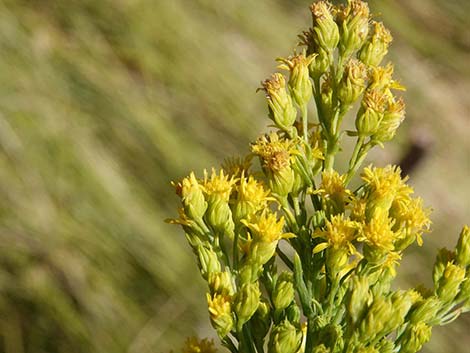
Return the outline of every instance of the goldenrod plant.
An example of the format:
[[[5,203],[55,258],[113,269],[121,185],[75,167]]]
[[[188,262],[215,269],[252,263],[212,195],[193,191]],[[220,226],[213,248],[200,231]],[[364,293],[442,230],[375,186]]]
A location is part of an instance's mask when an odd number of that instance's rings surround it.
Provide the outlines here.
[[[334,6],[327,1],[318,1],[311,6],[313,26],[299,36],[302,49],[287,58],[279,58],[280,68],[289,74],[276,73],[262,83],[273,129],[253,142],[248,156],[228,160],[217,170],[205,171],[200,179],[193,173],[174,185],[182,203],[178,218],[169,221],[183,227],[198,264],[202,276],[208,285],[207,300],[210,320],[223,345],[233,353],[367,353],[418,352],[430,338],[432,326],[448,324],[470,308],[470,229],[464,226],[455,250],[439,250],[433,270],[434,288],[393,289],[392,283],[404,251],[412,244],[422,245],[422,235],[430,230],[429,210],[408,184],[399,167],[390,165],[382,168],[369,165],[360,172],[360,186],[350,189],[351,180],[357,175],[368,152],[392,139],[405,116],[405,102],[395,92],[405,90],[393,77],[393,65],[383,61],[393,38],[385,26],[371,18],[367,3],[359,0],[349,0],[346,5]],[[348,169],[343,171],[335,168],[335,158],[347,136],[357,141],[350,155]],[[183,352],[213,353],[215,349],[210,341],[190,338]],[[354,118],[355,130],[344,130],[343,119]]]

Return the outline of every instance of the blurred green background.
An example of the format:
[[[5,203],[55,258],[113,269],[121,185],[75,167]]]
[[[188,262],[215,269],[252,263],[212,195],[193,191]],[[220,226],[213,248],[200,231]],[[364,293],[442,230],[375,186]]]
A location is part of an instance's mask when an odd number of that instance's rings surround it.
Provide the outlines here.
[[[263,95],[254,93],[260,82],[275,70],[274,57],[289,55],[296,44],[296,35],[311,24],[307,0],[102,0],[0,1],[0,353],[52,352],[161,353],[179,349],[187,335],[210,335],[203,285],[181,230],[162,221],[176,214],[177,201],[169,182],[221,162],[225,156],[247,152],[247,145],[268,123]],[[430,284],[435,251],[442,246],[454,246],[461,224],[470,221],[470,6],[469,0],[371,0],[372,11],[388,25],[395,38],[389,57],[396,63],[397,77],[409,88],[405,96],[409,115],[395,142],[369,156],[380,165],[399,161],[412,144],[426,144],[426,154],[411,176],[412,183],[428,205],[433,205],[433,233],[426,236],[424,248],[412,248],[400,269],[402,286],[419,281]],[[424,352],[468,352],[470,321],[468,314],[446,328],[437,328]]]

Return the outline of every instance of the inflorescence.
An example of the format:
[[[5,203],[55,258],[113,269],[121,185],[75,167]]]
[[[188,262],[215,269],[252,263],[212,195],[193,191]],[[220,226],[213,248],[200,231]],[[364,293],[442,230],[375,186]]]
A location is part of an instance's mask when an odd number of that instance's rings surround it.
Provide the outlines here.
[[[382,64],[393,37],[382,23],[372,20],[366,3],[359,0],[349,0],[347,5],[334,6],[327,1],[318,1],[310,7],[313,20],[312,27],[299,36],[302,50],[287,58],[279,58],[279,68],[288,71],[288,78],[277,72],[262,83],[274,129],[251,144],[251,152],[246,157],[227,160],[219,170],[213,169],[199,178],[193,173],[174,186],[182,202],[179,218],[169,221],[182,226],[196,257],[201,274],[208,285],[207,302],[211,322],[222,342],[231,352],[256,353],[368,353],[417,352],[430,338],[432,326],[449,323],[463,312],[470,310],[470,229],[464,226],[455,250],[439,250],[433,271],[434,288],[417,287],[405,290],[392,290],[391,285],[404,250],[414,243],[422,245],[422,237],[430,228],[429,211],[395,166],[378,167],[368,166],[360,173],[361,183],[356,190],[349,189],[350,181],[358,172],[369,150],[392,139],[405,116],[405,104],[395,91],[404,89],[393,77],[393,64]],[[346,172],[342,173],[335,169],[335,159],[345,135],[356,139]],[[211,341],[188,339],[184,352],[211,353],[216,351]],[[355,117],[353,131],[342,130],[343,118]],[[315,106],[316,112],[309,112],[309,106]],[[257,159],[260,168],[251,167]]]

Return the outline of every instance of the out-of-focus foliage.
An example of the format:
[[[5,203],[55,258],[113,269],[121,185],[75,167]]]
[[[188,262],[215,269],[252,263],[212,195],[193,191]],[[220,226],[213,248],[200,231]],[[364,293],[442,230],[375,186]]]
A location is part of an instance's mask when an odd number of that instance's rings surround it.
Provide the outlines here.
[[[196,271],[179,232],[163,223],[176,202],[168,181],[181,177],[187,170],[213,164],[221,157],[244,148],[265,123],[264,99],[254,91],[273,68],[272,57],[288,54],[296,34],[310,20],[303,14],[308,1],[266,0],[249,1],[181,0],[92,1],[88,0],[23,1],[3,0],[0,6],[0,352],[164,352],[183,343],[185,335],[201,330],[208,324]],[[468,4],[466,0],[444,2],[435,0],[404,1],[371,1],[371,5],[391,27],[396,39],[391,51],[404,82],[408,86],[409,130],[419,124],[435,135],[434,151],[413,177],[417,190],[431,204],[441,205],[434,214],[436,234],[444,234],[430,248],[456,242],[446,236],[455,233],[470,206],[468,184],[470,146],[465,133],[469,127],[469,33]],[[465,321],[436,332],[427,351],[465,352]],[[409,276],[420,276],[419,268],[430,267],[434,259],[412,259]],[[399,149],[393,154],[379,157],[390,160],[400,155]]]

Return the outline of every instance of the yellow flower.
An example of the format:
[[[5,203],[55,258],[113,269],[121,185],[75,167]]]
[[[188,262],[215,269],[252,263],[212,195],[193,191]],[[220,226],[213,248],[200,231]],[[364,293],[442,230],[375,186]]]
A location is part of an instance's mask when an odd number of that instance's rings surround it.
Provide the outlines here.
[[[327,246],[336,249],[343,249],[347,250],[350,255],[356,252],[356,250],[352,243],[353,240],[355,240],[359,227],[359,223],[352,221],[344,216],[344,214],[340,214],[332,217],[327,221],[325,226],[325,230],[321,231],[317,231],[314,235],[318,237],[324,238],[327,242]]]
[[[365,221],[365,215],[367,203],[367,199],[360,197],[355,197],[353,196],[350,201],[348,209],[350,210],[350,216],[352,220],[356,221],[361,222]]]
[[[198,338],[194,337],[189,337],[186,341],[184,346],[182,350],[182,353],[215,353],[218,351],[217,350],[214,346],[214,342],[213,340],[205,339],[199,340]]]
[[[391,218],[383,215],[376,215],[366,224],[363,225],[361,231],[361,236],[357,239],[364,242],[372,248],[380,251],[387,252],[391,252],[394,248],[393,244],[396,238],[396,236],[392,229],[394,222]]]
[[[230,177],[224,173],[224,170],[220,170],[219,175],[213,167],[210,177],[206,170],[204,174],[203,188],[205,192],[210,198],[215,197],[221,200],[228,202],[233,185],[237,182],[234,176]]]
[[[406,184],[407,176],[403,180],[401,177],[401,171],[399,167],[390,165],[384,168],[370,167],[365,168],[362,174],[362,178],[366,185],[368,193],[368,202],[366,210],[366,218],[369,219],[376,213],[383,213],[387,215],[392,204],[395,198],[406,197],[413,192],[413,189]]]
[[[280,139],[278,135],[273,132],[267,137],[262,135],[251,147],[253,153],[261,157],[263,169],[264,168],[275,173],[281,171],[290,166],[291,156],[294,151],[291,141],[286,139]]]
[[[318,190],[314,190],[314,194],[318,194],[322,197],[322,201],[324,209],[327,213],[332,215],[342,213],[344,212],[345,206],[351,194],[350,190],[346,189],[345,184],[345,176],[341,175],[337,172],[333,170],[334,171],[326,171],[322,173],[322,182]]]
[[[242,221],[252,232],[254,241],[269,243],[275,242],[281,239],[285,238],[289,238],[293,236],[293,234],[283,232],[284,222],[285,224],[284,217],[282,217],[278,220],[276,214],[269,211],[266,209],[258,216],[256,216],[254,222]]]
[[[230,332],[233,327],[233,322],[231,302],[231,297],[226,295],[218,294],[213,295],[207,294],[207,299],[209,312],[211,321],[214,327],[217,331],[220,337],[224,337]]]
[[[236,188],[237,192],[236,200],[234,200],[233,213],[234,219],[238,220],[248,218],[255,213],[263,209],[267,208],[269,201],[274,201],[275,199],[269,196],[270,191],[265,189],[262,183],[256,180],[253,176],[245,177],[243,172],[242,174],[239,183]]]
[[[429,231],[431,223],[429,217],[430,210],[423,207],[423,200],[420,198],[413,199],[409,197],[402,197],[397,198],[393,203],[389,214],[395,219],[395,223],[394,230],[403,232],[403,236],[411,235],[416,238],[416,240],[419,246],[421,246],[423,242],[421,237],[424,231]]]
[[[260,157],[263,170],[267,178],[268,178],[269,186],[273,193],[283,197],[292,191],[295,180],[295,176],[291,166],[293,155],[299,153],[294,149],[292,141],[284,139],[280,139],[277,133],[271,133],[268,137],[264,136],[260,137],[252,146],[252,152]]]
[[[204,214],[207,209],[207,203],[204,197],[204,188],[199,182],[196,178],[194,173],[192,171],[189,176],[185,178],[180,182],[176,184],[172,182],[172,185],[175,187],[177,195],[181,197],[185,212],[189,218],[197,220],[203,217]]]

